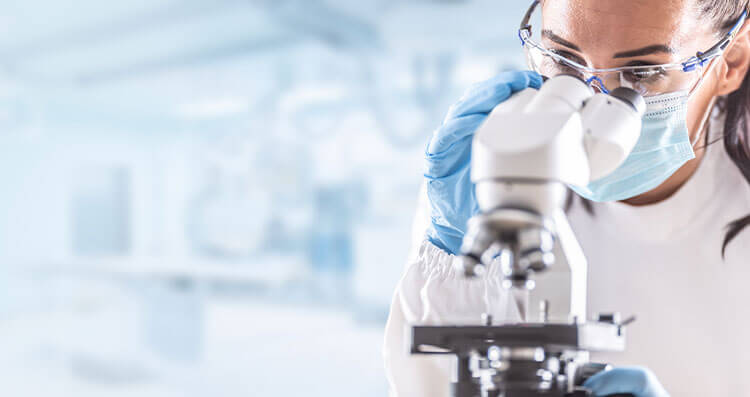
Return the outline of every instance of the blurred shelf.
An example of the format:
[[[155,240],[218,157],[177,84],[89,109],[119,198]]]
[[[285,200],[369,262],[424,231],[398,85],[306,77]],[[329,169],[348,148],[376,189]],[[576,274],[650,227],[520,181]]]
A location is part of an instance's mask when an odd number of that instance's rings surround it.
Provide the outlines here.
[[[309,267],[302,258],[291,256],[270,256],[266,255],[252,261],[241,260],[236,261],[196,258],[170,258],[148,257],[116,258],[101,257],[95,258],[73,258],[65,260],[40,262],[33,263],[22,266],[25,271],[37,274],[43,273],[49,275],[56,274],[77,275],[95,277],[109,277],[133,279],[167,279],[176,280],[183,279],[218,282],[278,284],[304,277],[310,273]]]

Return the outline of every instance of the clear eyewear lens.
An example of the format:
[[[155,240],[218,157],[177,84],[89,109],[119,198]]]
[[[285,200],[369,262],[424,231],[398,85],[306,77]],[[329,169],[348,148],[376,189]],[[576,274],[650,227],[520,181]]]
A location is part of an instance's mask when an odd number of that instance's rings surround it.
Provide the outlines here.
[[[547,77],[552,77],[562,74],[575,75],[592,84],[595,88],[605,92],[620,87],[627,87],[635,90],[645,96],[651,96],[678,91],[687,91],[691,92],[697,87],[701,80],[704,68],[698,66],[689,71],[685,71],[681,68],[672,68],[666,69],[662,67],[644,68],[626,68],[614,71],[596,72],[590,72],[584,69],[563,57],[547,50],[532,40],[528,38],[524,42],[524,47],[529,65],[533,70]]]

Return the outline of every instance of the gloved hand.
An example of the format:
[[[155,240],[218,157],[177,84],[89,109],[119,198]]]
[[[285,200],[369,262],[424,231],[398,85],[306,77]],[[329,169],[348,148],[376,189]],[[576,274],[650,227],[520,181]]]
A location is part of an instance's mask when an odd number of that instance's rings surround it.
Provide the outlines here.
[[[654,374],[648,369],[640,367],[621,367],[598,373],[587,380],[583,386],[591,390],[596,397],[601,397],[615,395],[631,395],[635,397],[669,397],[668,393],[659,382]]]
[[[470,175],[471,142],[474,132],[496,106],[508,99],[511,95],[528,87],[539,88],[543,82],[540,75],[531,71],[516,71],[502,73],[491,79],[473,86],[450,108],[442,125],[434,134],[427,148],[424,176],[427,180],[427,192],[431,208],[431,225],[427,232],[427,238],[436,246],[452,254],[458,254],[469,218],[479,212]]]

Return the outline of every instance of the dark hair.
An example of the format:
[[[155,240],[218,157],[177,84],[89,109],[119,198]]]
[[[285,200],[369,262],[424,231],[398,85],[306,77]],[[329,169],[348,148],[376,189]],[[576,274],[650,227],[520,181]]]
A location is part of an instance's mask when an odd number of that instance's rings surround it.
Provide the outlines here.
[[[750,79],[747,74],[739,89],[724,97],[720,98],[718,104],[726,114],[723,134],[724,147],[729,157],[742,174],[746,181],[750,184]],[[700,5],[703,16],[711,19],[719,32],[724,35],[737,21],[743,12],[748,10],[748,0],[697,0]],[[722,246],[722,256],[723,258],[728,244],[744,229],[750,225],[750,214],[729,223],[726,227],[727,231]]]
[[[739,89],[717,100],[717,105],[725,114],[725,121],[723,133],[723,140],[725,149],[729,157],[750,185],[750,69]],[[700,6],[701,16],[713,20],[719,36],[725,34],[735,25],[744,10],[750,11],[750,5],[747,0],[696,0]],[[744,229],[750,225],[750,214],[729,223],[726,227],[726,233],[722,245],[721,254],[723,259],[728,244]],[[594,210],[591,202],[583,198],[583,206],[588,213],[593,214]],[[566,205],[568,209],[572,206],[572,191]],[[705,140],[707,146],[719,141],[709,142],[706,135]]]

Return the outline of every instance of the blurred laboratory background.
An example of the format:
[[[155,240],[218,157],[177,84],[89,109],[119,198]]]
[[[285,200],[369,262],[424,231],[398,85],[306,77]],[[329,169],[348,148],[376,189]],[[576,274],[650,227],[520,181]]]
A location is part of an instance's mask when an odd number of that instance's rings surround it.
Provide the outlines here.
[[[117,2],[86,0],[23,0],[0,4],[0,395],[32,397],[71,396],[384,396],[388,392],[380,353],[391,294],[401,274],[410,244],[410,228],[422,177],[421,161],[428,137],[467,86],[524,63],[516,31],[529,0],[133,0]]]

